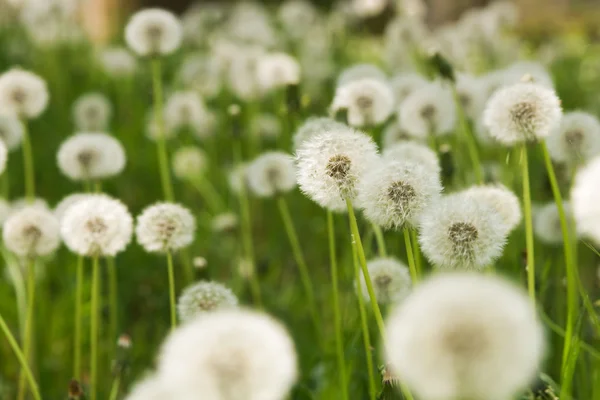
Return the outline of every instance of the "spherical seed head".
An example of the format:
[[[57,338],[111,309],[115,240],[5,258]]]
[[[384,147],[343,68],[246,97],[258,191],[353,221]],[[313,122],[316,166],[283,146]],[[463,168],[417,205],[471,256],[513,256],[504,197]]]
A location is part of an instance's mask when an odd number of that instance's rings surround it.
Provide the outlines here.
[[[55,206],[54,210],[54,214],[58,221],[61,222],[65,214],[70,207],[79,202],[88,198],[90,195],[86,193],[75,193],[65,197]]]
[[[577,173],[573,187],[571,191],[571,201],[573,213],[578,233],[593,240],[597,243],[600,243],[600,209],[597,204],[600,204],[600,188],[598,176],[600,178],[600,157],[596,157]]]
[[[441,173],[441,168],[440,161],[435,151],[431,150],[429,147],[414,141],[408,141],[395,144],[385,149],[382,155],[385,160],[390,160],[416,163],[423,167],[427,167],[433,174],[438,175]]]
[[[273,151],[264,153],[251,162],[248,168],[247,175],[249,188],[251,192],[260,197],[272,197],[276,195],[286,193],[294,189],[296,185],[296,172],[293,157],[286,153]]]
[[[419,239],[423,252],[432,264],[438,268],[443,269],[479,270],[484,268],[501,256],[508,232],[506,225],[496,211],[490,206],[463,193],[442,197],[422,213],[420,235]]]
[[[302,124],[294,134],[293,139],[293,147],[296,151],[304,141],[318,134],[333,130],[345,129],[346,125],[338,122],[331,118],[323,117],[310,117]]]
[[[58,165],[62,173],[69,178],[76,181],[106,179],[120,174],[124,169],[126,162],[126,158],[125,151],[121,143],[117,139],[110,135],[105,133],[92,133],[84,132],[72,136],[64,141],[61,145],[58,151],[57,158]]]
[[[176,131],[183,128],[190,127],[195,127],[200,125],[207,112],[205,105],[201,97],[194,91],[178,91],[170,95],[167,100],[164,111],[165,125],[167,131]]]
[[[512,398],[535,378],[544,352],[543,329],[536,316],[536,310],[522,290],[498,278],[479,274],[455,273],[439,275],[416,287],[412,293],[387,319],[387,335],[386,358],[399,378],[416,394],[424,400],[456,399],[460,398],[500,400]]]
[[[170,335],[163,346],[159,360],[159,373],[171,387],[175,388],[177,394],[200,393],[207,398],[222,399],[274,400],[283,399],[288,393],[297,376],[297,362],[293,343],[285,328],[278,322],[266,315],[257,312],[244,310],[221,310],[202,316],[182,326]]]
[[[443,135],[451,133],[454,129],[456,124],[456,115],[455,106],[451,92],[439,82],[435,82],[423,86],[417,89],[408,96],[401,104],[399,110],[399,118],[401,127],[412,135],[418,137],[427,137],[431,134],[438,135]]]
[[[368,262],[367,265],[373,286],[377,302],[381,304],[396,304],[403,300],[410,292],[412,284],[409,271],[406,265],[394,258],[376,258]],[[360,274],[360,290],[365,300],[369,301],[370,299],[365,280],[364,275]]]
[[[180,47],[182,39],[182,28],[179,19],[172,13],[163,9],[153,8],[143,10],[136,13],[131,17],[125,29],[125,39],[129,47],[136,53],[141,56],[154,56],[169,55],[175,51]]]
[[[223,67],[217,57],[213,56],[207,56],[201,53],[193,53],[184,58],[178,71],[178,77],[183,85],[197,92],[203,96],[210,97],[214,97],[218,95],[222,89],[223,83],[222,75],[223,73]]]
[[[555,202],[551,202],[536,209],[534,213],[533,223],[534,231],[537,238],[542,242],[551,245],[562,245],[563,243],[562,229],[558,209]],[[563,202],[563,206],[569,229],[571,238],[575,236],[573,215],[570,204],[569,202]]]
[[[37,257],[49,255],[57,249],[60,244],[59,223],[52,213],[46,210],[34,206],[24,208],[11,214],[4,223],[3,228],[3,238],[6,248],[17,255],[23,257]]]
[[[67,209],[61,221],[61,233],[66,246],[74,253],[84,256],[113,256],[125,250],[131,240],[133,228],[133,220],[126,206],[120,201],[105,195],[95,194],[77,202]]]
[[[263,55],[258,61],[257,68],[257,75],[258,83],[263,91],[268,91],[280,87],[284,87],[290,85],[297,85],[300,81],[301,69],[297,60],[288,54],[284,53],[272,53]]]
[[[4,143],[9,151],[13,151],[20,147],[23,136],[24,131],[24,127],[20,120],[19,120],[17,116],[9,114],[4,115],[0,114],[0,138]]]
[[[567,163],[571,165],[576,165],[587,161],[600,154],[600,123],[594,115],[584,112],[577,111],[564,114],[559,126],[554,129],[546,141],[550,155],[554,161]]]
[[[357,194],[357,184],[364,174],[371,169],[378,158],[376,145],[369,136],[347,127],[343,129],[333,129],[304,141],[297,151],[297,178],[298,184],[303,193],[324,208],[334,211],[346,211],[346,199],[354,201]]]
[[[372,64],[357,64],[349,67],[342,71],[339,76],[336,82],[336,87],[340,87],[345,85],[351,82],[356,80],[369,79],[375,79],[379,80],[383,82],[387,81],[387,77],[385,73],[378,67]]]
[[[115,77],[128,77],[134,74],[138,67],[136,59],[126,48],[118,47],[109,47],[101,51],[98,57],[100,64],[106,73]]]
[[[202,281],[187,287],[178,298],[177,309],[179,318],[182,322],[186,322],[192,320],[200,315],[222,309],[236,307],[238,304],[238,300],[234,293],[228,288],[218,282]]]
[[[420,75],[415,73],[405,73],[394,76],[390,81],[390,85],[394,94],[397,107],[412,93],[419,88],[426,85],[428,81]]]
[[[416,226],[424,209],[439,196],[442,190],[439,175],[426,166],[408,161],[399,161],[383,159],[367,171],[363,176],[358,187],[358,202],[367,220],[386,229],[399,229],[405,226]]]
[[[392,114],[395,103],[393,92],[386,83],[377,79],[369,78],[357,79],[340,86],[336,90],[335,97],[331,106],[331,110],[333,114],[340,110],[347,110],[347,117],[349,125],[360,127],[378,125],[384,123]]]
[[[136,232],[136,237],[139,244],[148,252],[158,252],[163,253],[183,248],[189,246],[193,241],[195,233],[196,225],[195,219],[192,213],[187,209],[178,204],[172,203],[158,203],[148,207],[137,217]]]
[[[513,230],[520,224],[522,217],[520,202],[514,192],[501,185],[484,185],[480,186],[474,186],[462,192],[466,195],[470,196],[476,200],[490,206],[502,219],[506,226],[506,228],[509,232]]]
[[[486,85],[482,82],[482,78],[466,74],[458,74],[456,85],[456,89],[463,108],[467,116],[473,120],[476,120],[482,112],[488,96]]]
[[[89,131],[94,132],[103,131],[108,128],[112,114],[112,105],[106,96],[100,93],[88,93],[78,98],[73,105],[73,116],[76,129],[80,131]]]
[[[208,161],[206,153],[199,146],[184,146],[175,151],[172,161],[172,166],[175,177],[183,180],[187,180],[201,177],[208,166]]]
[[[538,84],[532,83],[520,83],[505,87],[495,92],[488,102],[484,114],[484,123],[492,137],[506,145],[514,145],[519,143],[540,140],[545,138],[559,125],[562,114],[560,102],[554,91]]]
[[[37,117],[46,109],[49,99],[49,94],[45,81],[37,75],[31,72],[17,68],[14,68],[0,75],[0,109],[4,113],[8,113],[17,115],[21,118],[32,119]]]

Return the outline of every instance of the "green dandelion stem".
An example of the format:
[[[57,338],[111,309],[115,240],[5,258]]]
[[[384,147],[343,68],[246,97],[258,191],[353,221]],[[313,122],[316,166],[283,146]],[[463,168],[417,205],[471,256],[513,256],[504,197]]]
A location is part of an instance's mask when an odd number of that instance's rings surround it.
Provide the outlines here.
[[[171,329],[174,330],[177,326],[176,303],[176,297],[174,271],[173,259],[171,251],[166,252],[168,272],[169,290],[170,316]]]
[[[419,275],[416,266],[414,258],[414,252],[412,244],[410,232],[408,227],[403,228],[403,233],[405,244],[409,269],[411,277],[413,284],[416,284],[419,280]]]
[[[27,363],[31,363],[32,349],[32,336],[34,320],[35,300],[35,261],[31,259],[26,260],[27,266],[27,274],[26,278],[27,286],[27,309],[25,327],[23,341],[23,354]],[[17,400],[23,400],[25,397],[27,389],[26,371],[22,368],[19,377],[18,393]]]
[[[83,300],[84,260],[83,256],[78,256],[76,270],[76,282],[75,305],[75,313],[74,346],[73,377],[79,381],[81,377],[81,366],[82,328],[82,306]]]
[[[384,235],[382,230],[381,227],[375,224],[372,224],[373,229],[377,243],[378,247],[379,255],[381,257],[387,257],[387,252]]]
[[[92,264],[92,275],[91,298],[91,312],[90,335],[90,343],[91,347],[90,358],[90,381],[89,394],[90,400],[96,400],[98,387],[98,351],[99,309],[99,288],[100,282],[99,259],[97,255],[93,257]]]
[[[482,170],[481,163],[477,146],[472,130],[466,116],[464,108],[455,84],[451,85],[454,100],[456,105],[457,114],[460,126],[466,143],[469,156],[476,179],[478,184],[484,184],[484,175]]]
[[[415,264],[416,270],[419,277],[423,275],[422,264],[423,260],[422,259],[422,255],[420,250],[420,246],[418,240],[417,231],[414,229],[410,229],[411,239],[414,254]]]
[[[107,261],[109,284],[109,290],[110,330],[110,337],[111,343],[117,339],[119,326],[118,325],[118,284],[117,271],[114,257],[108,257]]]
[[[536,304],[535,281],[535,268],[534,247],[532,209],[530,187],[528,156],[526,144],[522,146],[521,157],[522,179],[523,200],[526,237],[527,265],[527,284],[529,297],[534,305]]]
[[[110,393],[109,398],[109,400],[117,400],[119,392],[121,379],[120,375],[116,375],[114,379],[112,384]]]

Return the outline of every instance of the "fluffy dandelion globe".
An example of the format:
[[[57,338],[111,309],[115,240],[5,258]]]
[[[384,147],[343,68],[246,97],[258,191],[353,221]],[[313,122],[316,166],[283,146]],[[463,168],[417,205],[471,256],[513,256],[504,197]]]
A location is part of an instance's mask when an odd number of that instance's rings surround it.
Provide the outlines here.
[[[487,99],[488,95],[485,84],[483,83],[481,78],[466,74],[458,74],[456,84],[457,94],[465,113],[471,120],[477,120],[483,111],[483,108]]]
[[[166,140],[173,139],[178,135],[179,131],[174,129],[169,129],[163,121],[163,126],[160,125],[157,114],[152,108],[148,112],[146,116],[146,137],[153,141],[157,141],[161,136]]]
[[[14,68],[0,75],[0,109],[4,113],[9,113],[17,115],[21,118],[30,119],[36,118],[46,109],[49,99],[49,94],[45,81],[37,75],[31,72],[17,68]]]
[[[544,335],[534,307],[522,290],[501,279],[480,274],[454,273],[436,276],[416,287],[412,294],[395,309],[387,320],[387,333],[386,358],[400,379],[422,400],[451,400],[456,399],[499,400],[512,398],[535,379],[544,353]]]
[[[236,307],[238,304],[238,300],[234,293],[228,288],[221,284],[216,282],[204,281],[193,284],[184,289],[178,300],[177,307],[178,316],[181,321],[186,322],[192,320],[198,316],[208,312],[211,312],[222,309]]]
[[[519,83],[514,85],[505,87],[497,91],[488,101],[484,114],[484,123],[492,137],[506,145],[514,145],[519,143],[540,140],[546,138],[560,123],[562,112],[560,101],[553,90],[534,83]]]
[[[560,221],[558,208],[554,202],[552,202],[541,206],[534,211],[533,223],[534,233],[537,238],[542,242],[549,245],[563,245],[562,227]],[[564,210],[568,228],[572,238],[575,235],[573,215],[570,204],[569,202],[563,202],[563,208]]]
[[[257,196],[262,197],[271,197],[289,192],[295,188],[296,184],[296,172],[293,157],[286,153],[275,151],[262,154],[249,164],[247,172],[248,185],[251,192]]]
[[[420,233],[419,240],[423,253],[434,266],[441,269],[480,270],[488,266],[501,256],[508,232],[506,226],[501,217],[492,207],[463,193],[442,197],[423,212],[420,224]]]
[[[278,322],[266,315],[257,312],[245,310],[222,310],[207,314],[180,327],[169,336],[163,346],[159,359],[158,372],[177,393],[202,393],[202,398],[219,399],[276,400],[284,399],[288,394],[297,377],[297,361],[293,342],[285,328]]]
[[[135,58],[130,51],[122,47],[110,47],[99,51],[98,59],[101,66],[106,73],[115,77],[123,78],[133,76],[138,67],[137,62]]]
[[[211,56],[206,56],[201,53],[194,53],[184,58],[179,69],[178,77],[183,85],[183,86],[197,91],[200,95],[208,97],[216,97],[220,92],[223,85],[222,77],[223,71],[223,67],[217,57]]]
[[[292,85],[297,85],[300,81],[301,69],[297,60],[288,54],[284,53],[270,53],[262,56],[258,61],[256,72],[258,83],[263,91],[266,91],[280,87]]]
[[[120,201],[105,195],[95,194],[76,202],[66,210],[61,220],[61,233],[65,244],[72,252],[84,256],[102,256],[111,257],[125,250],[131,240],[133,229],[133,220],[126,206]]]
[[[115,176],[122,172],[126,163],[126,158],[125,151],[121,143],[117,139],[110,135],[105,133],[90,133],[84,132],[72,136],[63,142],[60,147],[57,156],[58,165],[62,173],[69,178],[76,181],[104,179]]]
[[[362,209],[365,217],[369,221],[386,229],[400,229],[406,226],[416,226],[424,209],[439,196],[442,190],[439,174],[427,166],[407,161],[397,161],[383,158],[379,163],[372,166],[361,178],[358,188],[358,203]]]
[[[443,135],[451,133],[454,129],[456,124],[456,111],[452,93],[439,82],[434,82],[420,87],[409,95],[400,106],[399,113],[399,120],[402,128],[413,136],[426,138],[431,135]]]
[[[193,242],[196,226],[195,218],[189,210],[178,204],[172,203],[158,203],[148,207],[137,217],[136,232],[136,237],[139,244],[148,252],[159,252],[164,253],[183,248],[188,246]]]
[[[399,74],[390,79],[390,85],[395,97],[396,106],[398,106],[411,94],[416,90],[422,86],[425,86],[428,82],[425,78],[418,74],[414,73],[406,73],[402,74]]]
[[[406,265],[394,258],[386,257],[388,258],[378,258],[368,261],[367,265],[368,271],[372,281],[375,294],[378,303],[383,304],[396,304],[403,300],[410,292],[412,284],[409,271]],[[360,292],[365,299],[369,302],[370,298],[364,276],[361,274],[359,284]]]
[[[238,217],[235,213],[231,212],[226,212],[217,215],[212,219],[211,223],[211,227],[213,231],[218,232],[229,232],[237,228],[238,224],[239,224]]]
[[[377,146],[370,137],[351,128],[346,127],[338,129],[333,129],[305,140],[297,150],[296,158],[297,164],[297,182],[302,192],[322,207],[334,211],[346,211],[346,200],[355,201],[357,194],[357,185],[360,180],[375,164],[378,160]]]
[[[370,79],[374,79],[379,80],[386,83],[388,79],[385,73],[378,67],[372,64],[357,64],[343,70],[340,74],[336,82],[336,87],[340,87],[345,85],[353,81],[357,80]]]
[[[520,224],[522,217],[520,201],[516,194],[507,188],[501,185],[486,185],[482,186],[474,186],[462,192],[478,201],[489,205],[501,217],[509,232],[513,230]]]
[[[11,151],[15,150],[20,147],[23,137],[24,127],[20,120],[16,116],[12,115],[4,115],[0,114],[0,140],[2,140],[6,146],[7,150]]]
[[[105,131],[109,126],[110,120],[112,113],[112,105],[106,96],[100,93],[88,93],[78,98],[73,105],[73,116],[75,124],[77,130],[82,131],[94,132]]]
[[[34,206],[24,208],[11,214],[4,223],[3,228],[3,238],[4,244],[8,250],[19,256],[32,258],[49,255],[55,251],[60,244],[59,222],[52,213],[46,210]]]
[[[208,159],[204,150],[197,146],[184,146],[175,151],[172,161],[173,172],[176,177],[182,180],[190,180],[202,176],[208,166]]]
[[[388,5],[389,0],[352,0],[351,4],[351,8],[353,12],[357,16],[363,18],[373,17],[378,15],[382,13]]]
[[[172,94],[167,99],[164,111],[164,120],[167,131],[176,131],[183,128],[196,126],[200,124],[206,113],[206,108],[202,99],[195,91],[180,91]]]
[[[576,111],[564,114],[559,126],[551,133],[546,140],[549,153],[553,160],[566,163],[573,165],[582,164],[600,154],[600,121],[594,115],[584,112]]]
[[[337,88],[331,108],[333,115],[340,110],[347,110],[347,118],[349,125],[358,127],[379,125],[385,122],[392,114],[395,103],[393,92],[386,83],[376,79],[362,79],[352,81]]]
[[[600,157],[596,157],[586,166],[577,173],[573,187],[571,191],[571,201],[574,218],[576,223],[577,231],[583,235],[592,239],[597,243],[600,243],[600,209],[597,204],[600,204]]]
[[[175,51],[180,47],[182,40],[182,28],[179,19],[172,13],[168,11],[156,8],[141,10],[133,15],[129,21],[125,29],[125,39],[129,47],[136,53],[141,56],[154,56],[169,55]]]
[[[395,144],[385,149],[382,155],[385,160],[395,161],[410,162],[418,164],[429,169],[436,175],[440,175],[441,171],[441,164],[436,152],[431,149],[427,146],[413,141],[408,141]]]
[[[293,136],[293,148],[297,150],[303,142],[312,137],[319,134],[325,133],[332,130],[338,130],[345,129],[346,125],[338,122],[331,118],[325,117],[309,117],[297,130]]]
[[[75,204],[90,197],[90,194],[84,193],[75,193],[65,197],[55,206],[54,210],[54,214],[58,221],[61,222],[68,209]]]

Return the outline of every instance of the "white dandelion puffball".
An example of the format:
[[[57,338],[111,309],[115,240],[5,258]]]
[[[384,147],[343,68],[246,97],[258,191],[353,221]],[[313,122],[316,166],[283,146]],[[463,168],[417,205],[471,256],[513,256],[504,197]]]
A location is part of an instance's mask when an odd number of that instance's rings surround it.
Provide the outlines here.
[[[376,16],[380,14],[384,11],[388,4],[388,0],[352,0],[351,7],[352,11],[359,17],[365,18],[372,17]]]
[[[562,229],[557,204],[552,202],[538,208],[534,211],[533,222],[534,233],[541,242],[551,245],[562,245],[563,243]],[[570,203],[563,201],[563,207],[571,238],[573,238],[575,234],[575,226],[571,209]]]
[[[573,187],[571,191],[571,201],[574,218],[576,223],[577,231],[584,236],[591,238],[598,244],[600,244],[600,209],[597,204],[600,204],[600,157],[596,157],[586,166],[577,173]]]
[[[546,140],[549,153],[553,160],[577,165],[582,164],[600,154],[600,121],[594,115],[584,112],[577,111],[564,114],[559,126],[557,126]]]
[[[535,379],[544,354],[544,339],[543,328],[537,317],[535,309],[525,293],[514,285],[496,277],[469,273],[441,274],[419,285],[392,313],[387,321],[387,333],[386,358],[399,378],[422,400],[484,399],[489,400],[502,400],[512,398]]]
[[[195,91],[180,91],[172,93],[167,99],[164,110],[164,120],[167,131],[175,131],[187,127],[194,127],[200,125],[206,113],[206,108],[202,99]]]
[[[378,303],[383,304],[396,304],[405,299],[410,292],[412,283],[408,267],[401,262],[394,258],[378,258],[368,261],[367,266],[375,294]],[[360,291],[365,300],[370,301],[370,297],[367,288],[364,275],[360,274]]]
[[[560,101],[553,90],[534,83],[519,83],[514,85],[505,87],[495,92],[488,102],[484,114],[484,123],[492,137],[506,145],[514,145],[519,143],[538,140],[546,138],[560,123],[562,112]]]
[[[256,71],[258,83],[263,91],[266,91],[280,87],[292,85],[297,85],[300,81],[301,68],[297,60],[289,54],[283,53],[272,53],[266,54],[259,58]]]
[[[101,51],[98,56],[98,59],[101,66],[107,74],[117,77],[128,77],[134,75],[138,67],[137,62],[135,58],[130,51],[122,47],[109,47]]]
[[[125,400],[166,400],[171,398],[172,394],[168,389],[167,385],[163,381],[162,377],[155,373],[151,373],[133,384],[132,388],[128,395],[125,398]]]
[[[8,250],[19,256],[30,258],[49,255],[57,249],[60,244],[59,223],[52,213],[46,210],[34,206],[24,208],[11,214],[4,223],[3,228],[3,238],[4,244]]]
[[[75,181],[104,179],[115,176],[122,172],[126,164],[126,157],[124,148],[118,140],[109,134],[103,133],[89,133],[85,132],[76,134],[65,140],[61,145],[57,154],[57,159],[58,165],[62,173],[69,178]]]
[[[146,137],[153,141],[157,141],[161,136],[166,140],[172,139],[176,137],[180,130],[168,129],[163,119],[162,127],[160,126],[157,114],[153,109],[150,109],[146,115]]]
[[[501,256],[508,232],[501,216],[496,213],[492,207],[463,193],[442,197],[423,212],[420,224],[420,233],[419,240],[423,253],[434,266],[441,269],[480,270],[486,267]]]
[[[196,225],[195,219],[192,213],[186,208],[178,204],[172,203],[158,203],[148,207],[137,217],[136,232],[136,237],[139,244],[148,252],[160,252],[164,253],[183,248],[188,246],[193,242],[195,233]]]
[[[293,148],[297,150],[305,140],[322,133],[333,130],[341,130],[347,128],[347,126],[328,117],[309,117],[296,131],[293,136]]]
[[[127,208],[121,201],[102,194],[95,194],[76,202],[66,210],[61,220],[61,233],[66,246],[74,253],[84,256],[101,256],[110,257],[124,251],[131,240],[133,231],[133,220]]]
[[[336,82],[336,87],[340,87],[345,85],[351,82],[356,80],[369,79],[376,79],[386,83],[388,79],[385,73],[378,67],[372,64],[357,64],[347,68],[341,72]]]
[[[125,39],[129,47],[136,53],[141,56],[154,56],[169,55],[178,49],[181,45],[183,32],[181,24],[178,18],[172,13],[162,9],[152,8],[139,11],[132,16],[126,26],[125,31]]]
[[[377,146],[369,136],[347,127],[340,129],[336,127],[305,140],[297,150],[296,156],[297,166],[297,182],[302,192],[322,207],[334,211],[343,211],[347,209],[346,199],[354,201],[356,197],[358,183],[365,173],[370,170],[378,159]]]
[[[431,135],[443,135],[452,133],[455,128],[456,122],[456,110],[453,97],[449,89],[445,87],[439,82],[434,82],[420,87],[411,93],[401,104],[399,110],[399,119],[401,127],[410,134],[416,137],[425,138]]]
[[[196,91],[203,96],[210,97],[216,97],[220,92],[223,85],[223,72],[224,67],[218,58],[212,55],[205,55],[201,53],[193,53],[184,58],[178,71],[178,77],[185,88],[187,87]]]
[[[0,75],[0,109],[4,113],[9,113],[17,115],[21,118],[33,119],[39,116],[46,108],[49,101],[49,95],[46,82],[37,75],[31,72],[17,68],[14,68]]]
[[[313,27],[317,25],[319,21],[319,12],[313,4],[305,0],[289,0],[281,3],[278,10],[277,17],[286,33],[293,39],[297,40],[302,39],[304,35],[308,34]]]
[[[337,87],[331,108],[333,114],[340,110],[347,110],[347,117],[349,125],[359,127],[377,125],[384,123],[392,114],[395,103],[393,92],[387,84],[379,80],[366,78],[352,81]]]
[[[77,130],[82,131],[95,132],[104,131],[109,127],[110,119],[112,115],[112,105],[106,96],[100,93],[88,93],[78,98],[73,105],[73,117],[75,124]]]
[[[202,393],[202,398],[213,399],[279,400],[286,397],[297,378],[297,360],[293,342],[285,328],[278,322],[264,314],[253,311],[235,309],[218,311],[204,315],[180,327],[169,336],[162,348],[158,367],[160,375],[164,377],[169,386],[181,391],[176,393]],[[175,396],[172,398],[195,398],[193,397]]]
[[[24,127],[20,120],[16,116],[12,115],[4,115],[0,114],[0,140],[2,140],[6,146],[7,150],[11,151],[15,150],[20,147],[23,137]]]
[[[218,232],[226,232],[231,231],[237,228],[238,224],[239,224],[238,217],[235,213],[231,212],[227,212],[216,215],[211,222],[211,227],[213,231]]]
[[[236,165],[229,171],[228,176],[228,182],[230,190],[235,194],[241,194],[242,190],[246,190],[248,186],[248,176],[247,172],[248,168],[248,163],[241,163]]]
[[[399,74],[390,79],[390,85],[395,97],[396,106],[398,106],[412,93],[420,87],[425,85],[429,82],[425,78],[418,74],[414,73],[406,73],[402,74]]]
[[[8,150],[5,144],[1,139],[0,141],[0,174],[1,176],[4,172],[6,168],[7,161],[8,155]]]
[[[415,163],[428,168],[436,175],[440,175],[442,170],[439,158],[436,152],[424,144],[412,141],[408,141],[392,145],[385,149],[382,156],[385,160],[390,160]]]
[[[58,221],[61,222],[68,209],[75,204],[83,200],[87,199],[90,195],[87,193],[74,193],[63,198],[55,207],[53,212]]]
[[[247,172],[248,185],[251,192],[257,196],[262,197],[271,197],[288,192],[294,189],[296,185],[296,172],[293,157],[286,153],[277,151],[263,153],[249,164]]]
[[[516,194],[502,185],[485,185],[481,186],[475,186],[468,189],[463,192],[465,194],[492,207],[492,208],[502,219],[505,224],[508,231],[512,231],[520,224],[522,217],[520,201]]]
[[[227,308],[232,308],[238,306],[238,300],[234,293],[228,288],[218,282],[202,281],[193,284],[184,289],[178,299],[177,310],[179,318],[182,322],[186,322],[192,320],[196,317],[205,313]]]
[[[414,162],[399,160],[382,159],[368,170],[361,179],[358,188],[358,201],[365,217],[369,221],[386,229],[400,229],[406,226],[416,226],[424,209],[439,196],[442,190],[439,174],[426,165],[422,165]]]
[[[172,163],[172,167],[175,177],[184,180],[191,180],[202,176],[208,167],[208,159],[204,150],[197,146],[190,145],[182,147],[176,150],[173,156]]]
[[[456,88],[459,99],[467,117],[473,120],[477,120],[483,111],[488,95],[487,88],[481,78],[467,74],[457,74]]]

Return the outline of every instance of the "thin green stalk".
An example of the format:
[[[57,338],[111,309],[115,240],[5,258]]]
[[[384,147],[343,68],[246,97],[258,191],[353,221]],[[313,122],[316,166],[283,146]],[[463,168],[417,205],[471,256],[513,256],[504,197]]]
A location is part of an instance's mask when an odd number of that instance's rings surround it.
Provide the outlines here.
[[[118,290],[118,286],[117,271],[114,257],[108,257],[107,262],[109,282],[109,295],[110,325],[110,341],[112,342],[116,340],[118,335]]]
[[[346,369],[346,365],[343,340],[341,312],[339,297],[337,258],[335,242],[335,236],[333,216],[332,212],[328,210],[327,215],[328,238],[332,285],[334,322],[337,361],[341,387],[342,400],[348,400],[348,383]]]
[[[22,121],[23,130],[22,139],[23,169],[24,167],[25,195],[27,201],[32,202],[35,198],[35,175],[34,160],[32,152],[32,147],[30,137],[28,130],[27,121]]]
[[[82,337],[81,333],[82,327],[82,306],[83,300],[84,258],[78,255],[76,275],[76,288],[75,311],[74,355],[74,359],[73,366],[74,366],[73,377],[79,381],[81,378],[81,357]]]
[[[529,296],[534,306],[536,305],[535,282],[535,269],[534,246],[532,210],[529,175],[528,158],[528,154],[526,144],[524,144],[522,148],[521,155],[522,179],[523,200],[526,240],[527,262],[527,283]]]
[[[422,255],[420,250],[420,246],[418,241],[417,232],[415,229],[410,229],[411,239],[413,250],[415,262],[416,271],[418,276],[422,276],[423,272],[422,262]]]
[[[574,376],[567,376],[568,361],[571,356],[573,339],[577,340],[575,328],[575,320],[578,310],[578,277],[577,268],[573,251],[573,245],[570,235],[568,222],[567,220],[560,190],[550,156],[547,149],[545,142],[541,142],[540,145],[543,155],[554,198],[558,211],[563,241],[567,286],[567,316],[561,368],[561,399],[570,396],[571,383]]]
[[[112,384],[110,393],[109,400],[117,400],[118,395],[119,391],[121,378],[120,375],[116,375],[114,379]]]
[[[367,264],[356,218],[351,200],[346,197],[346,203],[349,217],[352,239],[353,243],[356,243],[360,263],[370,299],[370,302],[379,331],[384,343],[386,342],[385,332],[385,328],[382,315],[378,304],[376,298],[372,282],[368,271]]]
[[[412,245],[411,240],[411,236],[408,227],[403,228],[403,233],[405,244],[410,273],[413,284],[416,284],[420,279],[416,266],[414,259],[414,254]]]
[[[32,372],[29,366],[26,358],[22,352],[14,336],[11,332],[1,314],[0,316],[0,327],[2,330],[18,360],[26,378],[35,400],[41,400],[41,395],[40,395],[38,386],[35,380]]]
[[[190,283],[194,282],[194,269],[191,258],[190,253],[188,248],[185,248],[180,251],[180,260],[183,266],[183,270],[185,282]]]
[[[367,368],[369,379],[369,396],[370,400],[376,400],[377,388],[375,378],[372,353],[372,349],[365,305],[362,290],[359,290],[357,297],[358,300],[361,323]],[[360,270],[357,252],[357,246],[353,243],[353,260],[355,276],[355,281],[360,283]]]
[[[91,312],[90,335],[91,352],[90,353],[90,375],[89,396],[91,400],[96,400],[97,396],[98,384],[97,375],[98,377],[98,345],[99,311],[99,287],[100,283],[99,258],[98,256],[94,256],[92,262],[92,276],[91,299]]]
[[[478,152],[477,145],[468,121],[455,84],[452,84],[451,86],[456,106],[457,114],[460,126],[467,145],[467,147],[470,159],[478,184],[484,184],[484,177]]]
[[[320,334],[321,329],[320,318],[317,309],[314,293],[313,285],[307,265],[301,247],[287,203],[284,197],[281,196],[277,198],[277,203],[292,250],[295,259],[297,264],[303,286],[306,293],[309,308],[315,327],[316,332],[319,338],[319,343],[322,343],[322,337]]]
[[[27,265],[27,272],[26,276],[27,286],[27,310],[25,328],[25,333],[23,339],[23,352],[25,360],[29,363],[31,363],[32,344],[32,334],[34,321],[35,299],[35,274],[34,269],[35,263],[34,259],[29,259],[26,261]],[[22,367],[19,377],[18,394],[17,399],[22,400],[25,398],[27,387],[26,372]]]
[[[373,230],[374,231],[378,247],[379,255],[381,257],[387,257],[387,252],[384,235],[382,230],[381,227],[375,224],[372,224]]]
[[[191,184],[200,194],[203,198],[206,203],[211,210],[213,214],[219,213],[223,208],[224,203],[217,191],[210,181],[204,177],[198,177],[198,178],[188,180]]]
[[[163,97],[162,80],[161,63],[160,59],[156,58],[151,61],[152,66],[153,88],[153,104],[157,127],[159,132],[156,139],[157,147],[157,155],[159,163],[161,183],[162,187],[163,195],[166,201],[174,201],[173,189],[171,180],[167,150],[165,136],[165,129],[163,113]]]
[[[175,286],[174,269],[172,255],[170,251],[167,251],[166,255],[167,257],[168,270],[169,290],[170,313],[171,329],[174,330],[177,326],[176,303]]]

